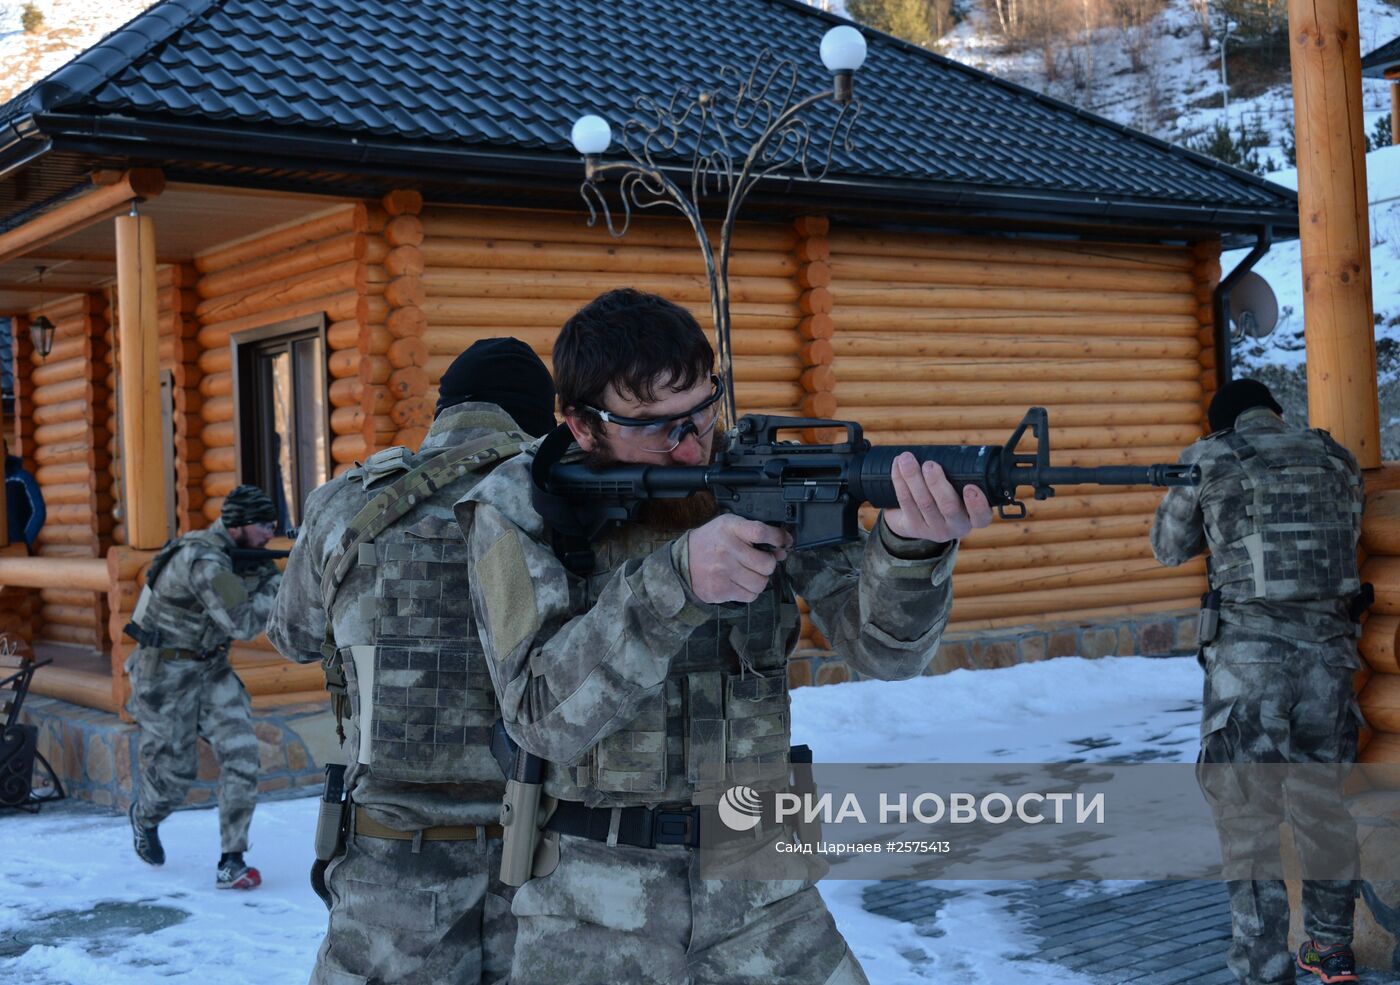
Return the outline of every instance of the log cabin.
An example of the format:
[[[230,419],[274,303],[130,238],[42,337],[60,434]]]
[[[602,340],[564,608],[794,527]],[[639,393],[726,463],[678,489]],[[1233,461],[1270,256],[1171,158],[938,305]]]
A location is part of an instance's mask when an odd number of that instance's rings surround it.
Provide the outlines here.
[[[620,122],[685,86],[732,91],[762,49],[791,64],[801,92],[827,87],[816,44],[837,19],[794,0],[719,0],[677,25],[678,7],[658,0],[621,0],[562,8],[552,2],[393,4],[376,0],[164,0],[0,109],[0,313],[13,319],[14,395],[4,437],[39,479],[50,513],[32,557],[19,544],[0,549],[0,625],[56,660],[35,679],[35,691],[113,715],[126,699],[124,635],[146,563],[165,539],[217,519],[223,496],[240,481],[260,484],[277,498],[290,533],[310,489],[380,448],[419,443],[431,419],[437,378],[472,340],[506,333],[527,340],[546,360],[560,323],[594,294],[622,284],[665,293],[711,323],[703,266],[690,226],[656,211],[636,216],[621,239],[588,222],[569,125],[586,111]],[[1048,407],[1055,465],[1170,462],[1205,430],[1205,407],[1229,365],[1224,313],[1233,272],[1220,270],[1220,249],[1298,235],[1298,196],[1264,180],[872,31],[868,59],[854,79],[861,112],[821,182],[787,171],[759,183],[737,228],[730,280],[738,409],[857,420],[873,442],[1004,443],[1029,406]],[[958,560],[951,631],[935,671],[1057,656],[1184,651],[1205,565],[1160,568],[1146,538],[1160,493],[1146,488],[1077,487],[969,537]],[[1367,628],[1361,698],[1373,726],[1367,755],[1400,758],[1400,518],[1381,511],[1367,535],[1368,572],[1383,598]],[[288,664],[262,639],[233,648],[234,662],[260,710],[323,701],[319,667]],[[809,626],[790,672],[795,685],[847,680],[846,665]],[[684,133],[662,167],[686,176],[691,154]],[[48,354],[36,352],[32,325],[54,326]],[[832,113],[814,112],[814,134],[829,139]]]

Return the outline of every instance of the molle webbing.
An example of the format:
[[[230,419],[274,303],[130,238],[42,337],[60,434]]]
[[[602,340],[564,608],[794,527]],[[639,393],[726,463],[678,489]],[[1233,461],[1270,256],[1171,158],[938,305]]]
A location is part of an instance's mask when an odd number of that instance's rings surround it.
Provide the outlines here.
[[[1221,435],[1243,472],[1243,518],[1224,522],[1233,523],[1225,543],[1215,550],[1210,582],[1230,600],[1289,601],[1348,597],[1358,591],[1359,579],[1355,558],[1359,505],[1356,478],[1346,466],[1341,449],[1327,435],[1314,431],[1250,439],[1232,430]]]
[[[487,436],[432,457],[374,496],[356,515],[347,527],[340,546],[328,561],[322,583],[323,608],[329,613],[342,582],[351,567],[358,563],[359,545],[371,543],[381,533],[435,493],[452,479],[517,453],[530,441],[520,432],[505,432]]]
[[[363,563],[376,564],[381,562],[374,540],[453,480],[518,452],[530,440],[520,432],[497,433],[432,456],[377,493],[350,521],[338,547],[327,563],[321,587],[324,611],[327,615],[326,635],[322,647],[322,666],[341,743],[345,740],[343,721],[352,708],[344,659],[333,637],[333,609],[339,589],[352,566]],[[411,641],[404,640],[395,646],[383,646],[375,658],[408,668],[412,664],[441,666],[442,662],[460,662],[464,676],[469,662],[465,654],[439,652],[432,647],[414,649]],[[471,680],[470,684],[478,689],[483,683],[489,691],[489,681]],[[402,744],[403,759],[408,760],[413,750]],[[383,627],[383,620],[376,620],[376,636]],[[470,603],[463,601],[469,613]]]

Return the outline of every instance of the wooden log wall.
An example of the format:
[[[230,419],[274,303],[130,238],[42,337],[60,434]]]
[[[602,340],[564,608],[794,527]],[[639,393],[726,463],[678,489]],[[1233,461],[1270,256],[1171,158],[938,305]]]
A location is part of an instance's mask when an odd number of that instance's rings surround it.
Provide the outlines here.
[[[1392,463],[1365,473],[1368,492],[1362,535],[1362,580],[1374,583],[1377,600],[1364,623],[1360,651],[1366,666],[1358,676],[1359,702],[1369,727],[1362,734],[1360,761],[1370,763],[1400,763],[1400,466]]]
[[[688,307],[707,331],[713,331],[708,289],[693,231],[681,220],[638,217],[625,237],[615,240],[602,228],[589,228],[576,213],[538,213],[428,206],[422,211],[426,331],[431,399],[436,402],[436,385],[451,361],[475,340],[496,336],[515,336],[530,344],[546,362],[561,325],[588,300],[613,287],[629,286],[660,293]],[[744,224],[736,230],[730,281],[739,410],[791,414],[800,410],[804,394],[802,352],[803,291],[797,283],[796,232],[788,225]]]
[[[199,327],[195,314],[199,299],[195,288],[199,275],[191,263],[163,265],[157,272],[161,367],[172,372],[176,486],[176,529],[183,534],[206,525],[203,509],[205,499],[201,409],[203,401],[199,363],[200,353],[197,339]]]
[[[46,304],[42,310],[56,325],[53,349],[46,361],[30,353],[30,395],[23,406],[32,409],[35,474],[46,499],[48,519],[39,536],[37,553],[44,556],[101,557],[111,543],[113,501],[109,451],[111,415],[96,414],[95,409],[109,406],[108,358],[106,304],[99,294],[82,294]],[[106,649],[106,597],[89,590],[42,588],[37,639]]]
[[[1202,433],[1204,381],[1214,371],[1202,359],[1212,273],[1218,278],[1218,263],[1182,248],[924,236],[834,228],[830,232],[834,391],[840,417],[860,421],[875,443],[1004,443],[1028,406],[1048,407],[1053,464],[1082,466],[1171,462]],[[1074,487],[1045,502],[1028,501],[1028,519],[998,522],[966,539],[956,568],[953,629],[976,629],[1191,608],[1203,589],[1203,561],[1166,569],[1153,560],[1147,536],[1160,493],[1146,488]]]
[[[388,307],[384,324],[369,325],[361,336],[360,397],[359,410],[363,420],[362,431],[367,453],[395,443],[417,449],[432,422],[434,405],[430,397],[429,352],[423,334],[427,324],[422,307],[426,297],[423,276],[425,265],[421,248],[424,236],[421,218],[422,195],[412,191],[391,191],[371,213],[370,260],[372,264],[370,291],[382,295]]]
[[[334,381],[355,377],[360,371],[359,337],[373,324],[383,324],[387,312],[383,296],[369,296],[370,270],[365,261],[369,215],[366,205],[348,204],[196,256],[194,266],[200,276],[195,288],[198,301],[193,313],[198,323],[199,416],[201,427],[193,437],[202,445],[202,516],[207,523],[218,519],[224,496],[237,484],[233,384],[229,338],[236,332],[324,311],[332,330],[328,367]],[[335,462],[344,463],[361,456],[364,441],[359,423],[350,429],[333,413],[331,421]]]
[[[1221,267],[1220,263],[1221,245],[1218,240],[1197,242],[1192,249],[1193,263],[1192,274],[1195,284],[1196,314],[1199,327],[1198,337],[1201,347],[1200,355],[1203,411],[1202,418],[1202,435],[1210,433],[1205,411],[1218,388],[1218,373],[1214,339],[1215,331],[1212,298],[1221,278]]]

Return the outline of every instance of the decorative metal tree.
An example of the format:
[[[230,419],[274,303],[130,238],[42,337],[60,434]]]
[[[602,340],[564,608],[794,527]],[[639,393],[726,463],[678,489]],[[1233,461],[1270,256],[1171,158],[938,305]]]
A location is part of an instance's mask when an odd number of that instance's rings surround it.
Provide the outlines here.
[[[765,48],[745,79],[728,67],[720,71],[720,84],[711,90],[682,85],[664,105],[646,96],[636,99],[636,114],[621,126],[621,144],[631,160],[603,162],[599,158],[612,143],[612,127],[601,117],[589,114],[575,121],[570,138],[584,158],[585,178],[580,189],[594,225],[600,213],[613,237],[626,234],[634,208],[674,207],[692,224],[702,254],[708,279],[721,375],[725,383],[725,413],[730,426],[736,419],[730,336],[728,271],[734,223],[748,193],[762,179],[784,172],[818,182],[826,175],[838,146],[850,151],[850,132],[860,110],[853,92],[853,75],[866,59],[866,41],[854,27],[838,26],[825,33],[820,45],[821,60],[833,75],[832,88],[798,99],[798,70],[792,60],[776,58]],[[718,195],[728,197],[720,229],[718,258],[704,229],[701,201]],[[826,139],[821,141],[803,112],[828,98],[840,107]],[[677,184],[658,161],[675,157],[689,140],[694,142],[688,190]],[[600,184],[616,176],[623,220],[617,224]],[[757,128],[759,132],[740,162],[739,142]]]

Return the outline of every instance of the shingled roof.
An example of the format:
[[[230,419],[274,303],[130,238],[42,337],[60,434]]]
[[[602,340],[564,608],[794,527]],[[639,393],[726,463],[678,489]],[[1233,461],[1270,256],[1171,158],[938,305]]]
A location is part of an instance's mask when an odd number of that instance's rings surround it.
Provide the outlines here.
[[[578,177],[578,160],[567,139],[572,121],[583,112],[598,112],[618,124],[631,113],[637,96],[665,99],[680,85],[715,85],[726,65],[746,72],[763,46],[800,67],[800,92],[830,85],[815,51],[823,31],[840,20],[794,0],[710,0],[693,6],[664,0],[606,0],[584,3],[537,0],[164,0],[0,109],[0,173],[42,138],[93,153],[198,157],[251,167],[258,153],[269,163],[291,157],[354,170],[401,168],[416,160],[426,170],[497,168],[518,175],[537,168]],[[855,83],[861,106],[850,152],[839,150],[827,181],[810,194],[917,199],[1022,213],[1109,216],[1241,230],[1265,224],[1296,225],[1296,196],[1286,189],[876,32],[867,31],[871,52]],[[822,127],[835,115],[824,107]]]
[[[1361,62],[1362,73],[1363,77],[1384,78],[1386,70],[1400,67],[1400,36],[1364,55]]]

